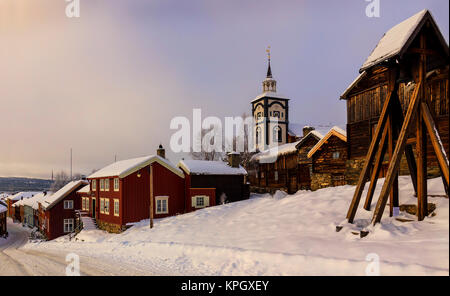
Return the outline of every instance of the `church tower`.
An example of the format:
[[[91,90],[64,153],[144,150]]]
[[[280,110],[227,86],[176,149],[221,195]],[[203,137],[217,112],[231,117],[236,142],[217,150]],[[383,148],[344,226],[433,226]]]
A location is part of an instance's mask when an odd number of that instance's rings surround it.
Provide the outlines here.
[[[253,134],[254,138],[254,142],[257,150],[262,151],[274,146],[288,143],[288,130],[289,126],[288,105],[289,99],[282,96],[277,93],[277,83],[275,79],[273,79],[271,65],[270,46],[267,50],[268,56],[268,68],[266,78],[263,82],[263,92],[253,100],[251,101],[252,109],[252,115],[255,121],[255,129]]]

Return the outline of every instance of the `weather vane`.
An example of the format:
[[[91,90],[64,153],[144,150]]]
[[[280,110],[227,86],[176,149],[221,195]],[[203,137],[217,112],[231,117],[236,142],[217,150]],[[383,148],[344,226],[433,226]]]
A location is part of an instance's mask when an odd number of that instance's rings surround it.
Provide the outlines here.
[[[266,51],[268,55],[268,59],[270,62],[271,57],[270,52],[270,48],[272,47],[268,46],[266,50]]]

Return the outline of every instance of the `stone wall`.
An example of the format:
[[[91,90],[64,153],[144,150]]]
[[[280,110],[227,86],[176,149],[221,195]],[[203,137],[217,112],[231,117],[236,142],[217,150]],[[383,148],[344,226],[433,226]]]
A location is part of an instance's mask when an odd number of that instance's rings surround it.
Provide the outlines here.
[[[126,230],[126,228],[121,226],[122,225],[110,223],[98,220],[96,221],[99,228],[100,229],[104,230],[110,233],[120,233],[125,230]]]
[[[311,177],[311,190],[314,191],[319,189],[328,187],[332,186],[332,175],[329,173],[313,173]]]

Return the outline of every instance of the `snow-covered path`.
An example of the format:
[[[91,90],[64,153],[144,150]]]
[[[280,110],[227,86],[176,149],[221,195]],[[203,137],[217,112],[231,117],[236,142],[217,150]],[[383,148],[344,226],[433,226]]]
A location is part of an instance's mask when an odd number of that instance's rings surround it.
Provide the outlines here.
[[[15,224],[8,220],[8,231],[10,235],[7,240],[0,239],[0,276],[27,276],[31,275],[50,276],[62,276],[66,275],[66,268],[68,264],[66,261],[66,255],[71,252],[67,250],[54,250],[47,252],[41,250],[23,249],[21,247],[28,243],[29,232],[19,224]],[[139,269],[109,260],[107,262],[86,256],[80,256],[80,275],[87,275],[152,275],[148,271]]]

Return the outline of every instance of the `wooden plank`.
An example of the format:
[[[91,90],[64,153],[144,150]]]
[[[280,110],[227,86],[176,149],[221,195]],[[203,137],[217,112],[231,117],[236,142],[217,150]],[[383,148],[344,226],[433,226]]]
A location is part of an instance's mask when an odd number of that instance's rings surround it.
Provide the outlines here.
[[[381,138],[380,145],[381,149],[378,149],[375,159],[374,165],[372,171],[369,188],[368,191],[365,202],[364,207],[365,210],[370,211],[373,196],[376,186],[383,160],[386,150],[387,146],[386,145],[386,140],[388,132],[388,124],[384,127],[383,133]],[[387,120],[390,121],[390,119]]]
[[[429,110],[428,106],[424,102],[421,105],[422,116],[432,143],[433,148],[439,163],[443,176],[446,181],[447,185],[449,184],[449,161],[447,157],[439,134],[436,126]]]
[[[365,162],[358,181],[352,201],[347,214],[347,218],[349,223],[353,223],[354,218],[361,198],[362,192],[364,189],[366,181],[370,172],[370,169],[375,156],[375,152],[379,145],[378,146],[381,136],[381,131],[384,127],[386,123],[390,108],[391,103],[391,98],[395,91],[391,91],[388,96],[383,107],[382,113],[379,119],[373,138],[369,147],[368,153],[366,157]]]
[[[417,168],[412,146],[407,144],[405,148],[405,155],[407,162],[412,181],[413,186],[415,191],[415,196],[417,196]]]
[[[427,216],[427,158],[426,151],[427,145],[426,128],[424,124],[420,109],[418,111],[416,130],[416,137],[417,169],[417,188],[418,208],[417,212],[418,220],[421,221]]]
[[[397,135],[396,118],[397,113],[401,114],[401,110],[396,103],[398,102],[398,98],[396,97],[397,100],[394,99],[393,103],[393,107],[391,110],[390,119],[387,126],[388,130],[388,145],[389,163],[392,159],[394,147],[394,139]],[[390,193],[390,216],[393,217],[393,206],[398,207],[398,169],[395,173],[394,181]]]
[[[418,97],[419,91],[422,87],[422,83],[423,82],[419,81],[414,91],[407,111],[406,116],[399,135],[393,155],[392,160],[389,165],[386,178],[381,191],[380,196],[375,209],[373,218],[372,220],[373,224],[379,223],[382,217],[389,193],[395,178],[395,173],[399,168],[401,156],[404,150],[405,144],[406,144],[407,132],[412,122],[413,115],[415,114],[418,108],[419,103],[419,99]]]

